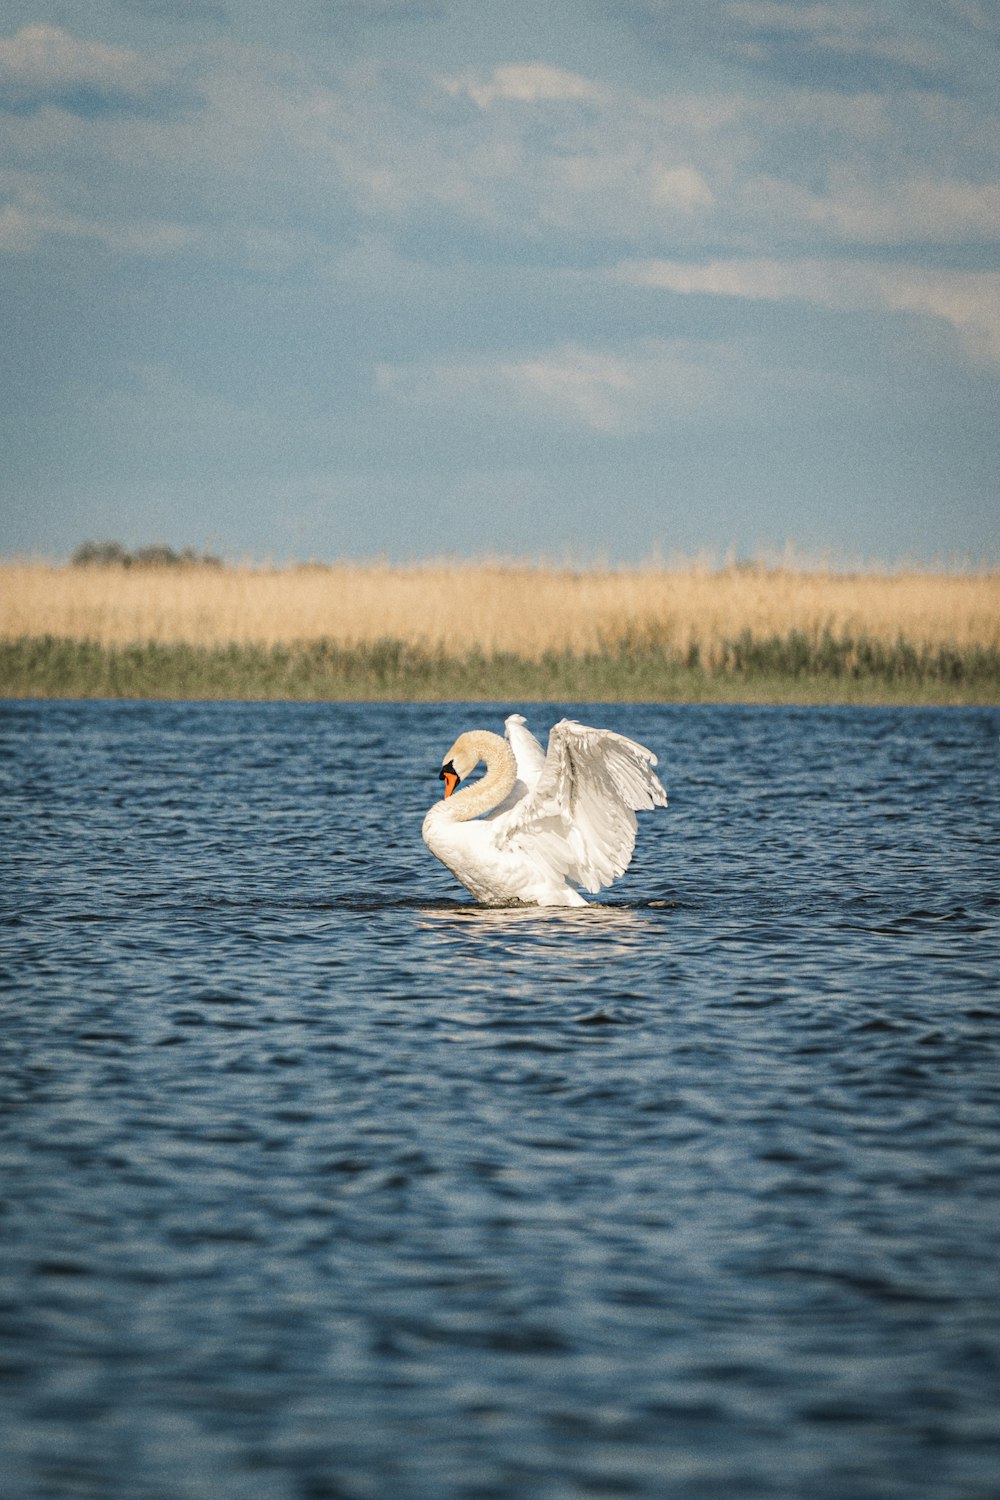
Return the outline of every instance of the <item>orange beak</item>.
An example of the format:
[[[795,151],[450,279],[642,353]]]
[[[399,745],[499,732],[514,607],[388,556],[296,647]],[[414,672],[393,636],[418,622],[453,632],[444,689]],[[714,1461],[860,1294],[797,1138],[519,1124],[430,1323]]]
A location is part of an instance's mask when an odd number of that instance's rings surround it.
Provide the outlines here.
[[[459,783],[460,779],[457,774],[452,771],[446,771],[441,774],[445,784],[444,796],[446,800],[455,790]]]

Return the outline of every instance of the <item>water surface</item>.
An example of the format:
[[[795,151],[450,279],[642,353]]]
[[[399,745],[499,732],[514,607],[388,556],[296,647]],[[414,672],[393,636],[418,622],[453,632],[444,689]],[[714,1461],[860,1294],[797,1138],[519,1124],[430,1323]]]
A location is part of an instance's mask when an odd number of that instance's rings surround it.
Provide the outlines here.
[[[637,856],[627,877],[587,911],[479,910],[421,845],[420,825],[443,753],[462,727],[499,728],[506,706],[20,704],[1,709],[0,750],[4,930],[0,1120],[0,1411],[7,1496],[106,1500],[546,1500],[630,1496],[653,1500],[986,1500],[1000,1493],[1000,755],[998,711],[533,706],[528,721],[539,732],[565,711],[625,731],[657,750],[672,806],[641,817]]]

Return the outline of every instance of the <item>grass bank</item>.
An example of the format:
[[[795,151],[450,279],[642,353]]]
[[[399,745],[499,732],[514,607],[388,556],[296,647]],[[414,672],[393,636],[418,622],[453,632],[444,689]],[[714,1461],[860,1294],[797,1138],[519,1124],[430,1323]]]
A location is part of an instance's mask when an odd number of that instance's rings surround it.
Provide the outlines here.
[[[800,633],[757,640],[747,631],[704,659],[695,645],[685,653],[628,639],[601,653],[547,652],[536,658],[474,649],[461,656],[389,639],[351,646],[325,641],[280,645],[197,646],[184,643],[148,643],[120,646],[47,637],[0,641],[0,697],[297,700],[471,700],[524,702],[532,700],[823,703],[900,703],[951,704],[1000,702],[1000,652],[995,648],[916,648],[902,640],[890,646],[864,638],[808,637]]]

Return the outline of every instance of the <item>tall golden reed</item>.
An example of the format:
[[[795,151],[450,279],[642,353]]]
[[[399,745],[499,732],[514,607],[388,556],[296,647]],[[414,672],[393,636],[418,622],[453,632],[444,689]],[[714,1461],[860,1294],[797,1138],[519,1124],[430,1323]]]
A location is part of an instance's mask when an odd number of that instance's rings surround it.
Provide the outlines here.
[[[436,562],[403,566],[357,563],[315,566],[207,568],[70,567],[28,562],[0,562],[0,636],[48,636],[118,645],[145,642],[183,642],[204,647],[234,643],[287,644],[327,639],[348,646],[389,638],[464,655],[468,650],[505,651],[536,660],[547,651],[587,653],[617,644],[625,636],[651,637],[682,651],[696,641],[709,661],[719,644],[749,629],[756,638],[785,637],[794,632],[868,638],[889,644],[903,638],[915,646],[1000,647],[1000,571],[851,573],[735,565],[719,570],[694,565],[586,571],[494,562]]]

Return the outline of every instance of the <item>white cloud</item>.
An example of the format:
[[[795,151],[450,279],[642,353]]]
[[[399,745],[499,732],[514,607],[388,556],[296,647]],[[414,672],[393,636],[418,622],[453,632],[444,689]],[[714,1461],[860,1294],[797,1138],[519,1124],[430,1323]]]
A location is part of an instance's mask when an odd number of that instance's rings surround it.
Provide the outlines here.
[[[466,94],[484,111],[498,100],[529,104],[552,102],[582,102],[602,104],[609,100],[610,92],[607,88],[571,72],[538,61],[500,66],[484,81],[480,76],[469,74],[442,80],[444,88],[453,95]]]
[[[871,12],[867,6],[853,4],[798,4],[790,5],[779,0],[730,0],[724,7],[729,18],[751,27],[826,35],[833,33],[855,35],[868,24]]]
[[[631,284],[659,288],[681,294],[697,294],[770,301],[795,301],[836,310],[916,313],[944,321],[958,332],[968,353],[980,361],[1000,363],[1000,273],[926,269],[918,267],[815,259],[788,261],[760,258],[748,258],[692,263],[664,260],[624,262],[614,275]]]
[[[708,207],[713,201],[713,195],[703,175],[690,166],[674,166],[657,171],[654,176],[653,195],[657,201],[673,206],[683,211],[692,211],[698,208]]]
[[[154,257],[171,254],[192,244],[198,236],[186,226],[161,219],[147,219],[133,222],[109,221],[71,211],[52,201],[42,186],[31,178],[3,173],[0,177],[0,190],[8,199],[0,211],[0,250],[16,254],[31,253],[44,238],[87,240],[121,254]]]
[[[871,91],[850,96],[799,87],[782,91],[781,101],[739,94],[641,95],[534,62],[499,68],[490,75],[444,79],[445,92],[476,100],[478,119],[416,114],[407,118],[384,99],[378,114],[367,101],[355,122],[337,136],[338,160],[357,188],[387,212],[439,203],[479,227],[536,240],[549,229],[595,241],[713,242],[745,246],[781,239],[805,248],[834,242],[887,246],[927,241],[993,240],[1000,217],[1000,187],[996,186],[988,129],[972,107]],[[585,100],[590,108],[550,111],[540,132],[534,105]],[[977,169],[963,176],[955,167],[963,158]],[[495,109],[499,101],[517,101],[527,108]]]
[[[458,409],[488,409],[493,420],[498,414],[580,426],[604,435],[621,438],[654,431],[664,420],[686,420],[711,408],[719,399],[723,379],[738,356],[725,346],[681,340],[648,339],[614,352],[570,344],[538,351],[517,359],[382,365],[376,369],[376,384],[382,392],[403,403]]]
[[[1000,21],[995,10],[977,0],[945,0],[948,9],[955,18],[974,30],[991,34],[993,37],[1000,36]]]
[[[755,77],[788,84],[805,81],[849,94],[868,85],[923,88],[953,78],[955,64],[961,60],[962,40],[956,33],[963,23],[939,12],[948,9],[948,0],[924,0],[918,5],[903,0],[737,0],[631,0],[625,12],[642,34],[672,58],[689,62],[704,57],[735,63]]]
[[[691,91],[641,94],[535,60],[445,79],[368,59],[349,66],[219,42],[190,54],[142,54],[73,38],[56,27],[35,25],[0,43],[0,70],[38,89],[88,79],[91,85],[148,87],[181,71],[199,80],[191,108],[168,115],[78,118],[55,108],[0,119],[8,159],[44,175],[44,212],[12,199],[0,231],[10,246],[46,234],[89,233],[123,249],[198,243],[212,258],[238,257],[255,266],[310,265],[320,272],[359,236],[475,258],[491,242],[501,254],[550,256],[584,266],[626,255],[694,260],[705,245],[736,247],[750,255],[775,242],[815,256],[841,244],[890,246],[992,240],[1000,214],[1000,187],[990,180],[984,145],[968,146],[975,111],[957,104],[926,114],[927,99],[904,108],[875,91],[851,97],[799,88],[783,91],[781,109],[769,95]],[[843,9],[733,0],[734,15],[820,34]],[[977,164],[963,176],[934,168],[964,153]],[[447,96],[474,101],[474,109],[448,107]]]
[[[979,183],[954,179],[912,178],[883,185],[853,180],[850,174],[842,171],[833,174],[829,193],[805,205],[807,217],[834,230],[843,238],[857,242],[890,244],[918,240],[954,242],[967,239],[995,241],[1000,220],[1000,184]]]
[[[0,89],[6,97],[16,103],[83,90],[115,95],[125,99],[138,99],[163,86],[167,76],[164,71],[132,50],[80,39],[53,25],[36,24],[24,27],[13,36],[0,38]]]
[[[539,403],[552,415],[567,416],[596,431],[620,435],[635,430],[641,419],[642,371],[636,361],[579,348],[571,348],[499,366],[499,371],[522,402],[531,405]]]
[[[26,212],[8,205],[0,219],[0,246],[9,250],[28,252],[35,249],[40,238],[49,237],[88,240],[118,253],[146,258],[170,255],[191,245],[196,236],[184,226],[165,222],[113,225],[72,215],[41,212]]]
[[[862,56],[882,59],[921,69],[939,66],[945,59],[941,50],[913,38],[902,31],[886,26],[875,7],[859,4],[789,4],[774,0],[729,0],[724,9],[728,19],[752,32],[763,32],[773,37],[783,33],[820,49],[846,56]]]
[[[13,203],[6,203],[0,210],[0,251],[19,254],[30,252],[36,245],[36,236],[23,210]]]

